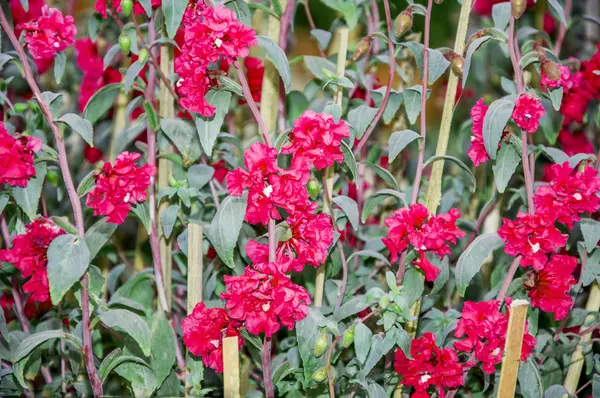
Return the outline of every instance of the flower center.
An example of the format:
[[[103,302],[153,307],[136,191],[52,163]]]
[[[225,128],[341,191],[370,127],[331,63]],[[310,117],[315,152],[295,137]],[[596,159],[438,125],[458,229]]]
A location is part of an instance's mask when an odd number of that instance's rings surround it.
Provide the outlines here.
[[[216,47],[219,48],[220,48],[223,42],[222,41],[220,38],[216,38],[214,42]]]
[[[534,254],[538,252],[539,252],[540,248],[541,248],[539,243],[531,244],[531,242],[529,243],[531,247]]]
[[[270,303],[267,303],[262,305],[262,309],[265,313],[266,312],[270,309]]]
[[[575,199],[579,201],[580,200],[582,200],[582,195],[580,193],[576,193],[573,195]]]
[[[273,187],[271,185],[267,185],[263,190],[263,193],[267,198],[268,196],[269,198],[273,191]]]
[[[421,383],[427,383],[431,378],[431,376],[427,374],[426,374],[422,376],[421,377],[420,379]]]
[[[124,200],[125,204],[126,203],[130,200],[131,196],[129,192],[128,192],[125,197]]]
[[[494,349],[491,353],[492,356],[497,356],[500,352],[500,348],[495,348],[497,349]]]

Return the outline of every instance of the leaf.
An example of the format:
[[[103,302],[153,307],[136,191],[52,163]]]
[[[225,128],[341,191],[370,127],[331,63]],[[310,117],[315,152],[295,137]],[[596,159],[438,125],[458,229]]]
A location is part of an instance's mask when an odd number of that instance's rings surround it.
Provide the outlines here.
[[[129,361],[119,365],[119,366],[115,368],[115,372],[130,382],[132,392],[136,398],[145,398],[151,396],[158,386],[156,378],[152,370],[145,365],[141,365],[136,362]]]
[[[472,62],[472,58],[476,50],[484,43],[488,41],[492,37],[488,36],[484,36],[474,40],[468,47],[466,54],[464,67],[462,79],[462,86],[464,90],[466,84]]]
[[[504,31],[507,27],[509,23],[511,15],[511,5],[509,1],[504,3],[500,3],[492,5],[492,17],[494,22],[494,26],[499,30]]]
[[[400,152],[409,144],[415,140],[422,138],[419,134],[411,130],[403,130],[392,133],[388,142],[389,158],[389,163],[393,162]]]
[[[123,85],[122,83],[113,83],[103,87],[99,90],[91,97],[86,106],[83,113],[85,119],[89,120],[94,125],[98,120],[104,116],[113,105]]]
[[[485,115],[484,119],[482,132],[486,151],[492,159],[496,159],[497,148],[505,128],[512,114],[515,105],[514,101],[506,99],[500,99],[493,102],[489,107]]]
[[[473,277],[477,274],[486,258],[496,249],[500,247],[503,243],[497,233],[487,233],[479,236],[468,246],[458,259],[455,272],[455,277],[458,291],[463,298],[465,291]]]
[[[55,80],[57,84],[61,84],[60,83],[64,74],[66,63],[67,58],[65,53],[66,52],[62,51],[58,53],[57,52],[54,58],[54,67],[53,71]]]
[[[348,121],[352,127],[355,132],[356,138],[360,139],[373,120],[379,109],[370,107],[366,105],[361,105],[353,109],[348,112]]]
[[[495,163],[492,168],[494,173],[494,178],[497,186],[498,192],[503,193],[510,180],[521,160],[520,154],[514,146],[508,143],[502,146]]]
[[[222,202],[210,225],[205,230],[206,235],[214,247],[222,261],[227,265],[232,268],[234,267],[233,256],[246,211],[248,195],[246,191],[242,197],[229,196]]]
[[[362,371],[361,372],[362,375],[366,376],[385,355],[396,345],[397,339],[397,335],[396,328],[392,328],[386,333],[384,338],[380,334],[373,335],[371,343],[371,349],[368,356]]]
[[[414,124],[416,121],[421,111],[421,99],[422,85],[416,85],[411,87],[404,89],[403,93],[404,97],[404,103],[407,114],[408,119],[410,124]],[[427,99],[430,96],[431,90],[427,89]]]
[[[567,22],[565,15],[565,12],[563,8],[558,1],[559,0],[548,0],[548,3],[553,11],[554,16],[556,16],[565,27],[568,25]]]
[[[9,341],[9,337],[8,333],[6,320],[3,308],[0,308],[0,335],[4,337],[5,340]]]
[[[355,296],[350,299],[343,304],[333,315],[334,321],[338,322],[346,318],[356,314],[365,309],[369,306],[372,300],[368,300],[366,296],[363,295],[359,296]]]
[[[439,258],[439,256],[431,252],[426,252],[427,258],[436,268],[440,269],[440,272],[436,278],[433,285],[432,289],[428,295],[434,295],[440,292],[449,279],[450,275],[449,266],[449,258],[446,256],[443,260]]]
[[[400,188],[395,178],[389,171],[378,165],[367,161],[365,161],[360,163],[368,167],[372,170],[383,180],[391,187],[395,189],[400,189]]]
[[[327,78],[323,72],[323,68],[332,74],[332,75],[336,75],[336,65],[332,62],[327,59],[321,57],[311,56],[304,56],[304,61],[306,66],[313,74],[313,75],[322,80],[327,80]]]
[[[138,357],[126,355],[123,355],[121,349],[117,348],[110,353],[103,361],[98,369],[98,375],[103,382],[104,382],[110,373],[112,371],[117,367],[123,363],[130,362],[134,362],[145,366],[149,368],[150,366],[142,359]]]
[[[557,111],[559,111],[561,106],[563,95],[563,86],[556,88],[549,91],[550,96],[553,108]]]
[[[409,307],[413,305],[421,296],[424,290],[424,277],[420,271],[415,267],[409,269],[405,272],[402,284],[402,289],[400,292],[400,296],[406,299]]]
[[[470,168],[463,162],[459,159],[452,156],[446,155],[437,155],[439,156],[434,156],[430,158],[425,162],[424,167],[434,162],[442,159],[451,161],[458,165],[460,168],[466,172],[469,178],[470,183],[472,187],[471,191],[475,193],[476,185],[476,181],[474,176]]]
[[[364,364],[370,349],[372,335],[371,331],[364,323],[360,322],[356,324],[354,333],[355,333],[354,345],[357,359],[362,364]]]
[[[558,164],[562,164],[569,161],[569,156],[564,152],[563,151],[556,148],[551,147],[539,146],[543,153],[545,153],[553,162]]]
[[[188,170],[187,177],[190,188],[195,188],[199,190],[203,188],[212,178],[215,172],[214,168],[207,165],[201,164],[191,166]]]
[[[543,396],[543,386],[542,381],[537,364],[530,358],[526,361],[521,363],[518,374],[518,379],[521,393],[524,398],[539,398]]]
[[[356,202],[352,199],[347,196],[337,196],[332,199],[332,202],[339,206],[342,210],[350,222],[353,228],[356,232],[358,230],[359,222],[358,206]]]
[[[511,95],[515,95],[519,92],[518,91],[516,83],[512,80],[507,79],[506,77],[502,76],[501,79],[501,84],[502,88],[507,94]],[[500,5],[504,4],[508,4],[506,3],[499,3]]]
[[[215,114],[210,118],[205,118],[201,116],[198,116],[195,121],[200,143],[205,152],[208,156],[212,156],[213,147],[219,134],[224,121],[225,117],[228,112],[231,99],[231,92],[220,90],[222,91],[212,91],[207,94],[205,99],[208,103],[216,108]]]
[[[600,239],[600,222],[590,218],[583,218],[580,222],[580,226],[581,230],[584,240],[587,251],[589,253],[596,248]]]
[[[44,91],[42,94],[42,101],[48,105],[54,118],[57,118],[63,103],[63,93],[56,93],[48,91]]]
[[[190,165],[196,162],[202,154],[200,144],[199,135],[193,125],[183,119],[169,118],[163,118],[161,121],[161,128],[168,137],[182,154],[184,162],[184,166]]]
[[[103,59],[103,67],[105,71],[110,65],[111,65],[114,58],[121,50],[119,44],[114,44],[106,53]]]
[[[435,49],[429,49],[428,52],[429,57],[428,78],[428,84],[431,85],[440,77],[443,75],[450,65],[450,61],[448,61],[440,51]]]
[[[177,219],[177,215],[179,211],[179,204],[173,204],[163,211],[161,215],[161,222],[163,230],[163,234],[166,239],[169,239],[173,231],[174,226]]]
[[[423,70],[423,65],[424,61],[423,60],[424,48],[423,44],[411,41],[407,41],[399,44],[407,48],[412,52],[415,59],[415,63],[416,63],[419,75],[420,77]]]
[[[397,344],[404,354],[408,359],[412,359],[411,353],[410,352],[411,342],[412,340],[408,332],[401,328],[396,328],[396,331],[398,335],[397,342]]]
[[[111,309],[102,313],[98,317],[103,324],[108,328],[114,328],[125,333],[135,340],[146,357],[151,355],[151,333],[147,324],[140,316],[133,312],[122,309]]]
[[[310,31],[311,36],[313,36],[317,41],[321,49],[326,50],[329,45],[330,42],[333,34],[325,30],[319,29],[314,29]]]
[[[22,7],[25,12],[29,12],[29,0],[19,0],[20,3]]]
[[[176,349],[175,345],[176,339],[173,329],[162,311],[157,311],[152,318],[151,333],[151,353],[150,365],[157,379],[157,385],[161,385],[169,374],[176,360]]]
[[[319,335],[320,325],[325,319],[321,313],[319,308],[309,307],[307,315],[304,319],[296,323],[296,332],[299,354],[302,361],[302,367],[304,371],[304,384],[309,383],[312,379],[313,372],[321,366],[323,355],[321,359],[314,357],[314,349],[317,336]]]
[[[86,244],[89,251],[90,260],[93,260],[97,254],[107,241],[111,238],[112,234],[116,231],[118,224],[115,224],[106,222],[106,218],[101,218],[103,219],[98,220],[94,225],[85,232],[84,240]]]
[[[358,7],[356,2],[352,0],[324,0],[323,3],[329,7],[339,12],[343,15],[350,30],[355,28],[358,22],[360,14]]]
[[[361,216],[361,222],[365,223],[368,218],[372,213],[374,209],[386,199],[386,197],[391,196],[395,197],[400,200],[405,207],[407,204],[405,194],[399,192],[392,189],[383,189],[374,193],[366,199],[365,203],[363,204],[363,208]]]
[[[350,263],[351,259],[356,256],[374,258],[380,261],[389,266],[390,265],[389,261],[385,256],[380,253],[373,250],[362,250],[354,252],[348,257],[347,262]]]
[[[37,212],[38,204],[42,193],[44,181],[46,176],[46,162],[42,162],[35,165],[36,176],[29,180],[26,187],[17,187],[13,188],[13,195],[16,203],[31,220],[35,219]]]
[[[64,296],[74,284],[80,280],[87,270],[90,262],[90,253],[85,242],[76,236],[67,234],[55,238],[50,244],[47,253],[48,263],[47,270],[50,294],[53,304],[57,306]]]
[[[271,39],[269,37],[258,35],[257,38],[258,44],[265,52],[277,70],[283,82],[286,94],[291,90],[291,73],[288,59],[283,50]]]
[[[62,122],[68,125],[86,141],[90,146],[94,147],[93,136],[93,125],[87,120],[76,114],[72,113],[67,113],[57,120],[58,122]]]
[[[147,203],[143,202],[132,207],[132,210],[137,217],[145,228],[147,233],[150,234],[152,227],[150,216],[150,211]]]
[[[544,398],[562,398],[569,395],[568,391],[564,386],[560,385],[554,385],[550,387],[544,392]]]
[[[1,214],[4,210],[9,200],[9,196],[4,194],[0,194],[0,212]]]
[[[23,359],[31,353],[35,348],[49,340],[57,338],[69,340],[79,348],[82,345],[78,338],[73,335],[62,330],[49,330],[37,333],[28,336],[19,343],[15,353],[13,362],[17,362]]]
[[[125,94],[129,93],[134,84],[136,79],[144,67],[146,63],[143,63],[138,60],[129,66],[125,76],[125,81],[124,88]]]
[[[358,168],[355,157],[352,151],[346,142],[342,140],[341,144],[341,148],[344,155],[344,163],[348,168],[351,172],[353,181],[358,181]]]
[[[382,115],[382,118],[385,125],[390,124],[402,104],[404,99],[403,95],[401,91],[397,91],[392,89],[385,109]],[[384,96],[388,88],[384,86],[379,88],[372,91],[372,97],[375,103],[378,108],[380,107]]]
[[[173,39],[175,36],[179,27],[180,27],[183,16],[187,7],[187,2],[178,0],[162,0],[162,9],[167,32],[169,38]]]
[[[251,27],[252,20],[251,22],[252,15],[250,9],[249,4],[242,0],[232,0],[225,3],[225,7],[232,9],[236,14],[238,22],[239,21],[248,27]]]
[[[139,3],[142,7],[146,13],[147,17],[151,17],[152,13],[152,5],[151,0],[138,0]]]
[[[234,94],[236,94],[240,96],[243,96],[243,92],[242,88],[237,82],[232,79],[225,76],[219,75],[218,74],[217,79],[219,83],[219,87],[220,89],[229,91]]]

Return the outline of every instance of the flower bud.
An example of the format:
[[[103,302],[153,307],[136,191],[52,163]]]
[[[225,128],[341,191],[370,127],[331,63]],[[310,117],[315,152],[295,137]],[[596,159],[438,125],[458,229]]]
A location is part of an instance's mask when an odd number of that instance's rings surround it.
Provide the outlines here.
[[[16,112],[24,112],[28,110],[30,106],[29,107],[29,103],[17,103],[13,105]]]
[[[401,12],[396,19],[394,23],[395,25],[395,34],[398,38],[403,35],[412,27],[413,21],[412,10],[408,9]]]
[[[140,64],[145,64],[148,59],[149,55],[149,51],[147,49],[143,48],[139,50],[138,57],[138,62],[142,63]]]
[[[354,341],[355,335],[355,324],[354,324],[350,326],[350,328],[344,333],[343,340],[343,344],[344,348],[347,348],[351,346]]]
[[[318,358],[319,357],[324,353],[328,346],[327,334],[322,332],[317,339],[314,349],[314,356]]]
[[[398,313],[402,313],[402,308],[396,303],[392,303],[391,308],[394,312]]]
[[[318,196],[320,188],[320,186],[317,180],[313,178],[311,178],[308,183],[307,186],[308,191],[312,199],[315,200]]]
[[[527,0],[513,0],[511,1],[512,9],[512,15],[515,19],[519,19],[522,16],[526,9],[527,5]]]
[[[385,295],[381,297],[379,301],[379,307],[383,310],[385,310],[388,306],[390,302],[389,297],[386,295]]]
[[[358,61],[365,57],[365,56],[370,50],[372,42],[372,38],[371,36],[367,36],[362,39],[359,42],[356,46],[353,57],[354,61]]]
[[[57,186],[58,184],[58,174],[56,170],[54,169],[48,169],[46,177],[47,181],[53,186]]]
[[[444,0],[435,0],[435,3],[439,5],[443,4]]]
[[[547,59],[543,59],[545,60],[541,61],[541,66],[542,70],[546,76],[550,79],[554,81],[560,81],[561,77],[561,72],[557,65],[553,62]]]
[[[327,371],[326,367],[322,367],[313,374],[313,380],[318,383],[320,383],[326,380],[327,376]]]
[[[123,16],[128,17],[130,16],[132,11],[133,5],[133,1],[131,0],[122,0],[121,3],[122,12]]]
[[[461,78],[462,78],[464,69],[465,62],[463,57],[461,55],[455,54],[455,55],[451,62],[451,68],[454,74]]]
[[[127,56],[130,52],[131,46],[131,40],[128,35],[124,34],[122,34],[119,38],[119,45],[123,54]]]

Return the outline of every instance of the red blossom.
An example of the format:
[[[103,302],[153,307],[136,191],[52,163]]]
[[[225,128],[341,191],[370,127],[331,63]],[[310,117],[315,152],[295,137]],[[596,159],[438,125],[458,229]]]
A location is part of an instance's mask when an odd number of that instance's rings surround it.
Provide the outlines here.
[[[600,69],[600,44],[598,44],[596,53],[587,61],[584,61],[581,66],[581,69],[585,83],[586,89],[590,92],[592,96],[596,99],[600,98],[600,75],[597,74]]]
[[[28,180],[36,175],[34,164],[34,153],[39,152],[42,146],[42,141],[36,137],[18,135],[13,137],[8,133],[3,123],[0,121],[0,184],[7,184],[14,187],[16,186],[23,187],[27,185]]]
[[[564,128],[559,131],[558,139],[557,139],[563,150],[567,155],[572,156],[581,153],[587,153],[591,154],[594,153],[594,148],[592,144],[588,139],[584,131],[572,132]]]
[[[84,157],[87,162],[91,164],[94,164],[101,160],[103,156],[103,152],[96,147],[92,147],[87,144],[86,145],[84,149]]]
[[[554,219],[549,219],[537,213],[533,214],[519,212],[517,215],[517,220],[504,219],[504,224],[499,228],[498,233],[501,238],[505,243],[505,252],[511,256],[523,256],[520,261],[521,266],[531,265],[536,270],[541,269],[547,261],[547,254],[562,247],[566,244],[568,236],[560,232],[554,225]]]
[[[595,213],[600,207],[600,199],[597,195],[600,190],[600,181],[597,170],[593,167],[589,166],[585,166],[583,171],[576,171],[566,162],[562,165],[555,164],[551,166],[553,179],[548,185],[544,185],[539,187],[534,197],[534,201],[536,208],[536,212],[544,216],[549,219],[553,219],[566,225],[572,230],[574,222],[580,221],[580,213]]]
[[[441,398],[445,397],[446,392],[445,389],[455,389],[464,385],[463,366],[460,364],[458,356],[454,350],[450,348],[439,348],[435,342],[435,335],[430,332],[425,332],[422,337],[412,340],[411,344],[410,353],[413,359],[409,360],[401,349],[397,349],[395,356],[394,369],[400,376],[400,380],[404,385],[413,387],[415,390],[411,397],[414,398],[425,398],[430,397],[429,389],[433,386]]]
[[[556,320],[564,319],[568,314],[573,303],[572,299],[569,293],[571,286],[577,283],[572,275],[578,264],[577,258],[567,255],[554,254],[547,263],[541,270],[530,272],[525,279],[524,286],[531,301],[532,307],[541,309],[542,311],[554,313]]]
[[[47,312],[52,309],[52,303],[50,299],[40,302],[33,299],[34,295],[28,295],[23,310],[25,317],[30,320],[37,317],[39,315]],[[13,308],[15,304],[14,299],[11,293],[6,290],[0,297],[0,305],[6,318],[6,322],[9,323],[16,318],[15,313]]]
[[[192,313],[182,320],[183,341],[188,350],[194,355],[201,357],[204,365],[220,373],[223,373],[223,339],[226,337],[238,337],[238,344],[240,349],[245,341],[240,335],[237,328],[231,320],[224,309],[220,308],[207,308],[204,303],[197,303]]]
[[[499,311],[500,301],[492,300],[477,303],[468,301],[464,305],[461,318],[458,322],[455,331],[455,337],[459,339],[465,337],[465,338],[454,343],[455,348],[460,352],[474,352],[476,359],[481,362],[483,371],[489,374],[495,373],[495,365],[502,362],[508,324],[508,315]],[[535,346],[535,339],[528,331],[524,337],[522,347],[521,360],[526,360]]]
[[[491,16],[493,5],[505,2],[508,0],[475,0],[474,4],[473,9],[477,14],[487,16]],[[531,7],[535,5],[535,0],[527,0],[527,7]]]
[[[319,170],[331,166],[335,162],[342,163],[344,158],[343,154],[340,148],[342,139],[349,137],[350,132],[347,124],[343,121],[335,122],[333,116],[325,113],[318,114],[313,111],[309,110],[303,113],[294,123],[294,127],[290,135],[290,144],[282,148],[282,153],[289,154],[294,154],[294,162],[305,164],[309,166],[314,163],[315,168]]]
[[[76,27],[72,16],[63,16],[60,10],[43,5],[42,10],[42,15],[38,18],[32,21],[21,24],[19,28],[25,32],[25,42],[28,47],[31,54],[34,59],[50,59],[54,58],[55,54],[61,52],[74,43],[76,32]]]
[[[23,286],[24,293],[32,293],[32,297],[35,301],[44,302],[49,299],[49,285],[47,275],[47,251],[50,243],[57,237],[66,233],[63,230],[55,225],[47,218],[39,218],[27,225],[25,233],[14,237],[12,244],[12,248],[8,250],[0,250],[0,261],[11,263],[21,272],[23,278],[30,278]]]
[[[459,210],[453,208],[447,214],[430,216],[429,212],[426,207],[420,204],[414,204],[407,208],[399,209],[391,216],[384,221],[389,229],[388,237],[381,239],[390,251],[392,263],[398,259],[398,254],[406,250],[410,243],[420,255],[414,264],[420,267],[425,273],[426,280],[431,281],[435,280],[440,271],[427,260],[425,252],[430,251],[442,258],[446,255],[451,253],[449,243],[456,244],[456,240],[465,236],[465,232],[456,227],[456,222],[460,216]]]
[[[94,215],[108,216],[107,222],[111,223],[120,224],[124,221],[131,209],[131,206],[145,201],[147,197],[147,190],[156,172],[156,168],[151,165],[138,166],[135,162],[142,157],[137,153],[122,152],[117,156],[113,165],[108,162],[104,163],[103,167],[95,177],[96,185],[89,194],[87,200],[87,205],[94,210]]]
[[[555,89],[562,86],[569,80],[570,76],[570,72],[568,67],[561,65],[557,65],[560,71],[561,75],[560,80],[552,80],[545,74],[543,68],[541,74],[541,84],[545,86],[549,89]]]
[[[279,271],[280,267],[277,263],[262,263],[245,268],[244,274],[239,276],[224,276],[226,291],[221,294],[221,298],[226,300],[226,309],[231,319],[244,323],[249,333],[256,335],[264,332],[266,337],[272,337],[283,325],[291,331],[297,322],[305,318],[308,312],[308,305],[312,302],[308,293],[302,286],[294,284],[289,278]]]
[[[246,70],[246,76],[252,97],[257,104],[261,102],[262,87],[264,74],[264,66],[262,60],[258,58],[252,57],[247,57],[244,61],[244,66]],[[245,104],[246,100],[242,97],[239,101],[240,104]]]
[[[476,167],[490,159],[485,148],[482,132],[484,119],[486,113],[488,109],[488,106],[484,104],[483,98],[479,99],[470,112],[473,123],[471,141],[471,146],[468,152],[468,155]]]
[[[512,115],[512,117],[517,126],[529,133],[533,133],[537,131],[539,127],[539,120],[545,113],[545,111],[540,100],[527,94],[522,94],[517,98]]]

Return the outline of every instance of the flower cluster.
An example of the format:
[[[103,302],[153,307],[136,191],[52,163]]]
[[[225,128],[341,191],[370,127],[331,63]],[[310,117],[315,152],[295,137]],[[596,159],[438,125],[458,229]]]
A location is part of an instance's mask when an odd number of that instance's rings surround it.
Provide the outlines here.
[[[107,0],[96,0],[95,7],[96,11],[104,18],[108,17],[107,8]],[[143,7],[138,0],[133,0],[133,11],[135,15],[147,14]],[[122,10],[121,0],[112,0],[111,5],[113,9],[120,13]],[[151,0],[151,5],[153,9],[162,6],[162,0]]]
[[[34,153],[39,152],[42,146],[42,142],[38,137],[24,136],[11,136],[7,131],[3,123],[0,121],[0,184],[7,184],[11,186],[26,187],[27,181],[36,175],[34,164]]]
[[[512,114],[512,118],[517,126],[528,133],[533,133],[538,130],[540,123],[540,119],[545,113],[545,111],[540,100],[539,99],[527,94],[521,94],[516,100],[514,109]]]
[[[440,215],[430,215],[426,207],[420,204],[414,204],[407,208],[398,209],[393,215],[386,219],[385,223],[389,229],[388,237],[381,239],[390,251],[392,263],[398,259],[398,254],[407,250],[409,243],[417,251],[419,258],[413,263],[423,270],[427,281],[435,280],[440,270],[428,261],[425,253],[430,252],[434,253],[442,258],[446,255],[451,253],[449,243],[456,244],[457,239],[464,237],[465,233],[456,226],[456,222],[460,216],[458,209],[453,208],[448,213]]]
[[[395,354],[394,370],[400,375],[402,384],[413,387],[415,391],[412,395],[413,398],[426,398],[430,397],[428,390],[433,386],[440,397],[445,397],[446,389],[456,389],[464,384],[464,370],[455,351],[450,348],[439,348],[435,342],[435,335],[430,332],[425,332],[421,338],[414,339],[411,343],[410,352],[412,359],[408,359],[402,350],[398,349]]]
[[[509,314],[498,311],[501,303],[495,300],[476,303],[467,301],[464,305],[461,318],[458,322],[455,331],[455,337],[459,339],[465,338],[454,343],[455,348],[460,352],[474,353],[475,359],[482,363],[482,370],[489,374],[495,373],[495,365],[501,363],[505,345]],[[536,340],[528,331],[523,338],[521,360],[526,360],[535,346]],[[507,299],[507,312],[511,300]]]
[[[63,230],[55,225],[48,218],[41,218],[33,221],[25,227],[25,233],[14,237],[12,244],[12,248],[8,250],[0,250],[0,261],[4,261],[12,264],[21,272],[23,278],[30,278],[23,286],[23,292],[32,294],[32,299],[39,302],[46,302],[49,298],[49,285],[47,275],[47,251],[49,246],[54,239],[59,236],[65,234]]]
[[[249,47],[256,45],[256,36],[255,31],[238,21],[233,11],[222,5],[214,8],[199,3],[189,5],[184,18],[185,31],[182,52],[175,60],[175,70],[179,77],[177,88],[182,98],[180,102],[183,108],[191,112],[198,113],[208,118],[214,114],[215,108],[204,99],[205,95],[212,86],[211,75],[215,63],[222,61],[230,65],[239,57],[245,57],[249,55]]]
[[[223,339],[226,337],[238,337],[238,342],[240,349],[244,342],[243,338],[239,335],[239,329],[230,318],[225,310],[221,308],[207,308],[204,303],[197,303],[191,314],[182,321],[183,340],[185,345],[192,354],[201,357],[204,365],[220,373],[223,373]]]
[[[488,107],[484,102],[483,98],[480,98],[473,107],[470,112],[473,124],[472,129],[471,146],[468,152],[468,155],[476,167],[490,159],[485,147],[483,137],[483,122],[488,109]]]
[[[151,165],[138,166],[136,162],[142,155],[135,153],[123,152],[116,157],[114,164],[106,162],[95,177],[95,186],[88,196],[86,205],[94,210],[94,215],[108,216],[107,222],[121,224],[125,219],[131,209],[131,206],[145,201],[147,197],[147,190],[156,172],[156,168]]]
[[[73,16],[63,16],[60,10],[43,5],[41,12],[41,16],[34,20],[22,24],[18,27],[24,32],[24,40],[31,54],[34,59],[53,59],[56,54],[64,50],[75,42],[76,28]]]

